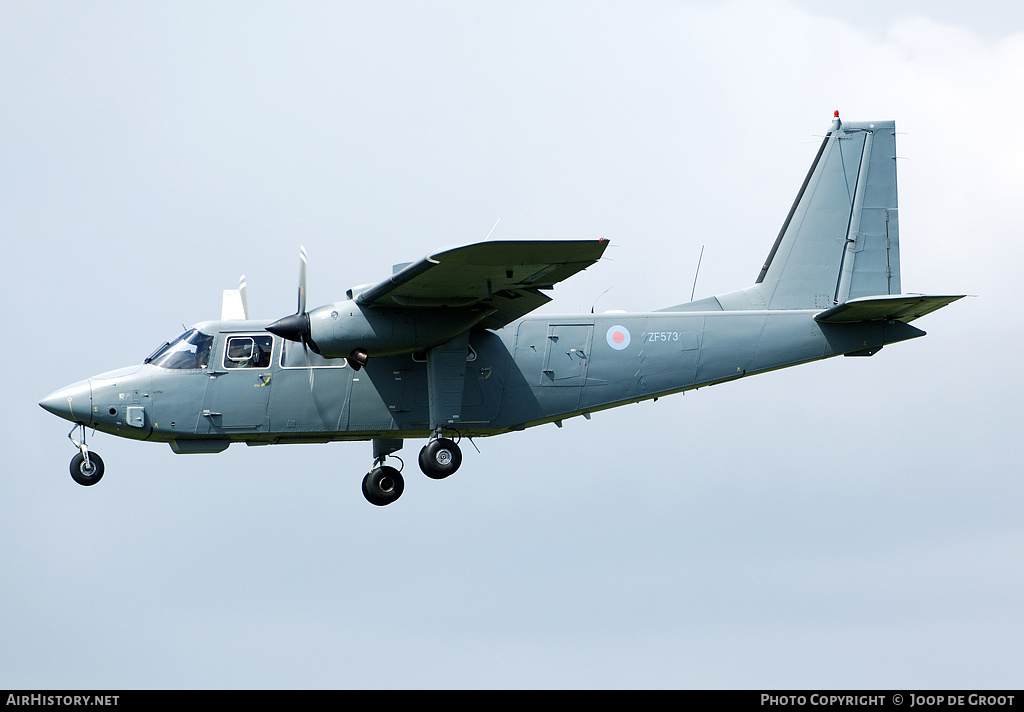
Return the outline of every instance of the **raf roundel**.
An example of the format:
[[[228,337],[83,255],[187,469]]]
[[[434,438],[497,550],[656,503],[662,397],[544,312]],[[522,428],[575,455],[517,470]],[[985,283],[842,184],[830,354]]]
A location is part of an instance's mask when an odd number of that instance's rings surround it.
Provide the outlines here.
[[[609,346],[616,350],[622,350],[629,346],[630,340],[630,333],[626,327],[619,325],[613,325],[608,330],[606,334],[606,340]]]

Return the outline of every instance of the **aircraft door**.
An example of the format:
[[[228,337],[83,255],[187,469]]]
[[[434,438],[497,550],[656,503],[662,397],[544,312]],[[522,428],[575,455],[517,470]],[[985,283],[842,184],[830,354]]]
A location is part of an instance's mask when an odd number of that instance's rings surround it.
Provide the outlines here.
[[[326,359],[299,343],[283,341],[270,404],[269,428],[273,433],[320,433],[344,430],[348,422],[348,408],[352,383],[352,372],[344,358]]]
[[[199,432],[226,434],[234,432],[260,432],[267,429],[268,407],[271,389],[272,374],[270,366],[273,337],[265,334],[231,334],[226,337],[220,362],[211,371],[203,408],[200,414]]]
[[[590,354],[593,326],[589,324],[551,324],[548,329],[546,355],[541,384],[549,386],[580,386],[585,383]]]

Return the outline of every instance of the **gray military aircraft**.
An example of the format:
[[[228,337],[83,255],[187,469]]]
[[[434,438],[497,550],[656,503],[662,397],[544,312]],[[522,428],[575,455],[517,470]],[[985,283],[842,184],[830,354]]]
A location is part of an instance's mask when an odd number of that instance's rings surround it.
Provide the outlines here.
[[[372,440],[373,465],[362,481],[364,497],[377,506],[398,500],[405,486],[400,470],[384,463],[410,438],[428,439],[418,456],[421,470],[436,480],[454,474],[462,462],[459,438],[491,436],[620,406],[833,356],[871,356],[889,344],[925,335],[909,322],[965,296],[901,293],[897,207],[894,122],[842,123],[837,113],[754,284],[743,289],[649,312],[526,316],[551,299],[542,292],[600,260],[608,241],[489,241],[438,251],[416,262],[395,266],[393,275],[374,285],[349,289],[344,300],[306,311],[306,255],[301,254],[297,313],[272,322],[247,319],[244,285],[225,292],[221,320],[200,323],[157,349],[141,364],[97,375],[56,391],[39,402],[43,408],[75,424],[68,436],[78,450],[69,467],[76,483],[93,486],[104,475],[103,461],[86,445],[86,428],[128,438],[168,443],[176,453],[214,453],[240,441],[250,445]]]

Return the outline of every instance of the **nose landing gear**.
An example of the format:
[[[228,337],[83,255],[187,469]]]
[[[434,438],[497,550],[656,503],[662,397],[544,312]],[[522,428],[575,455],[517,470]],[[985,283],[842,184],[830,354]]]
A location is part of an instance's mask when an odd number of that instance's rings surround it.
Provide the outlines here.
[[[70,473],[75,482],[83,486],[91,486],[100,481],[104,472],[104,463],[98,454],[90,452],[86,444],[86,431],[84,423],[77,423],[68,434],[70,441],[80,450],[72,459],[70,465]],[[81,442],[76,441],[73,436],[76,429],[81,429]]]

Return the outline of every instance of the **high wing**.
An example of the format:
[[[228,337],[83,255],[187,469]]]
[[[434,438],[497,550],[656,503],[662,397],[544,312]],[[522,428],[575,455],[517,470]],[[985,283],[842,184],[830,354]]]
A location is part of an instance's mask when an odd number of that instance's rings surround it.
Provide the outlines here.
[[[479,324],[490,329],[500,328],[548,302],[551,298],[540,292],[590,266],[600,259],[609,242],[601,239],[578,241],[488,241],[440,251],[401,268],[389,278],[359,293],[354,299],[360,305],[410,309],[467,306],[483,303],[495,310]]]

